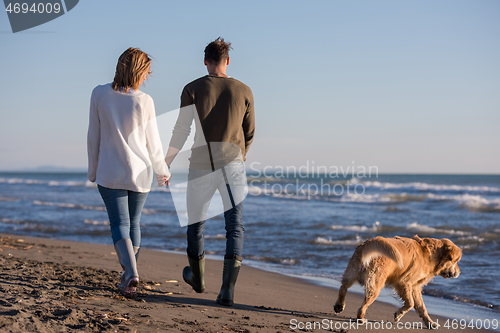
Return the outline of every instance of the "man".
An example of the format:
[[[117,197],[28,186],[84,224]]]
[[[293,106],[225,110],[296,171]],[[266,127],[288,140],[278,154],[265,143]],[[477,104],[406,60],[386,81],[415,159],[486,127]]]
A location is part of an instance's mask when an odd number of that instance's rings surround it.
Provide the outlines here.
[[[181,111],[175,126],[166,159],[169,166],[184,144],[190,132],[191,124],[195,119],[196,133],[190,161],[187,192],[188,227],[187,232],[187,252],[189,264],[183,271],[183,278],[198,294],[205,290],[204,277],[204,227],[210,200],[218,189],[223,200],[226,235],[226,249],[221,290],[217,298],[217,303],[228,306],[233,304],[234,288],[241,265],[244,229],[242,220],[243,200],[246,194],[246,176],[244,164],[246,154],[253,140],[255,127],[253,97],[252,92],[249,87],[225,73],[230,62],[229,51],[232,45],[220,37],[206,46],[204,62],[207,68],[208,74],[186,85],[181,95]]]

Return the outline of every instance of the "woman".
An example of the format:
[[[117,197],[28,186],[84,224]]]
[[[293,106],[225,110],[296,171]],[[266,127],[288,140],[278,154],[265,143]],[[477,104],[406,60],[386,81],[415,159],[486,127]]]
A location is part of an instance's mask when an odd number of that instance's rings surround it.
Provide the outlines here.
[[[98,86],[92,91],[90,110],[90,117],[88,133],[88,177],[91,182],[96,182],[108,213],[113,241],[119,261],[123,269],[120,287],[123,295],[127,297],[135,297],[139,278],[136,264],[140,247],[141,236],[140,229],[140,217],[147,196],[151,187],[154,169],[159,186],[167,185],[171,175],[165,163],[157,125],[153,99],[148,95],[138,89],[150,73],[151,58],[138,48],[129,48],[119,58],[113,83]]]

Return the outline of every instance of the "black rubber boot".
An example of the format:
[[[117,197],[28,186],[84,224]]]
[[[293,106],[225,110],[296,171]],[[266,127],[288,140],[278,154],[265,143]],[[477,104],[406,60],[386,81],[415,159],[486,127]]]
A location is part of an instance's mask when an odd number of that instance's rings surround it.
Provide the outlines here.
[[[188,255],[189,266],[186,266],[183,270],[183,280],[187,283],[192,287],[195,292],[199,293],[203,293],[205,289],[204,276],[205,262],[205,258],[204,254],[199,258],[193,258]]]
[[[227,306],[233,306],[234,292],[235,284],[239,273],[242,261],[235,259],[224,259],[223,276],[222,281],[222,285],[216,301],[219,304]]]

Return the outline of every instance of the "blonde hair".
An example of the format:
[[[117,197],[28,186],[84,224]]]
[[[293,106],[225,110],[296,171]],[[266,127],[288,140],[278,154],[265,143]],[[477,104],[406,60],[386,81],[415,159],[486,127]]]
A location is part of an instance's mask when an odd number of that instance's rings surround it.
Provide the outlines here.
[[[139,89],[140,86],[145,75],[151,75],[150,69],[151,59],[148,54],[142,51],[138,48],[129,48],[122,53],[118,60],[114,80],[112,86],[114,90],[127,92],[131,88],[135,90]]]

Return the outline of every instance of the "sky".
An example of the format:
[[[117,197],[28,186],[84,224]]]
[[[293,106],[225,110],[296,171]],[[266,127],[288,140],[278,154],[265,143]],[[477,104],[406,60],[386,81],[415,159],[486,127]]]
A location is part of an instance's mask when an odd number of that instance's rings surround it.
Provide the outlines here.
[[[128,47],[139,47],[153,57],[153,75],[142,89],[154,99],[157,116],[179,108],[179,97],[184,85],[207,73],[203,63],[203,49],[209,42],[220,36],[233,43],[228,74],[251,87],[255,99],[256,135],[247,157],[247,167],[258,168],[316,165],[328,167],[337,166],[376,167],[380,173],[463,173],[500,174],[500,0],[385,1],[263,1],[241,2],[86,0],[59,18],[23,32],[12,33],[6,12],[0,13],[0,118],[0,170],[16,170],[50,166],[87,169],[86,141],[90,95],[94,86],[112,81],[118,57]]]

